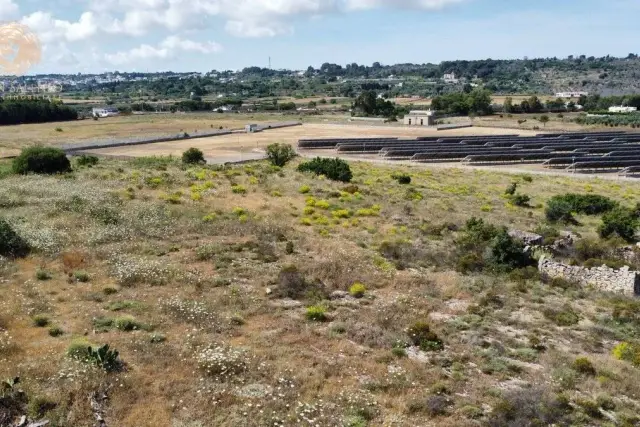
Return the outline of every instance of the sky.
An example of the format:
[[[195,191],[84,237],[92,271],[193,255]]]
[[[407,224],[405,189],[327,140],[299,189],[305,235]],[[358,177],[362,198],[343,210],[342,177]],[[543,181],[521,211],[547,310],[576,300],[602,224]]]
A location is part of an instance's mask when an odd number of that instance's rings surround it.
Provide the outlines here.
[[[41,60],[29,73],[100,73],[108,71],[136,71],[140,72],[234,70],[250,66],[268,67],[270,56],[273,69],[306,69],[310,64],[318,68],[323,62],[371,64],[422,63],[461,59],[505,59],[529,57],[565,57],[569,55],[620,56],[638,52],[640,0],[287,0],[0,0],[0,23],[18,22],[25,25],[39,37],[43,52]]]

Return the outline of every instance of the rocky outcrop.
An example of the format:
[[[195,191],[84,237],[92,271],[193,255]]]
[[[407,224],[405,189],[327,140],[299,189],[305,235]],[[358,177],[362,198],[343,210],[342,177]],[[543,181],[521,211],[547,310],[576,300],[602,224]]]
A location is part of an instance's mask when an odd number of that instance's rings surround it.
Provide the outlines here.
[[[520,240],[527,246],[537,246],[543,244],[543,236],[534,233],[518,230],[509,230],[508,232],[509,236],[515,239]]]
[[[617,270],[604,266],[590,269],[578,266],[568,266],[543,257],[539,262],[539,271],[542,278],[546,280],[551,280],[556,278],[560,278],[577,285],[587,287],[593,287],[601,291],[608,292],[620,293],[631,296],[640,295],[640,273],[636,271],[631,271],[628,266]]]

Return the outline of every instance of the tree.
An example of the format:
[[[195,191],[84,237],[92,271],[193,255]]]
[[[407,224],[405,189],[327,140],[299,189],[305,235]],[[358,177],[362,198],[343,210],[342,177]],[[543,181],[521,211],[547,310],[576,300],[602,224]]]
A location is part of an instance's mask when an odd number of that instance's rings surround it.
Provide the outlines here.
[[[546,124],[550,121],[550,119],[548,115],[542,115],[539,119],[539,120],[546,128]]]
[[[513,99],[510,97],[506,97],[506,98],[503,105],[503,110],[505,113],[509,113],[513,112]]]
[[[528,102],[529,106],[529,111],[527,112],[533,113],[537,113],[543,111],[543,107],[542,103],[537,96],[533,96],[529,98]]]
[[[467,101],[470,111],[479,114],[489,114],[492,112],[491,107],[492,100],[490,91],[485,89],[476,88],[468,94]]]
[[[289,161],[296,157],[296,153],[292,146],[288,144],[275,143],[268,146],[266,152],[268,158],[272,164],[272,165],[282,167],[286,165]]]
[[[201,150],[192,147],[185,151],[182,155],[182,162],[185,164],[193,164],[206,163],[203,153]]]

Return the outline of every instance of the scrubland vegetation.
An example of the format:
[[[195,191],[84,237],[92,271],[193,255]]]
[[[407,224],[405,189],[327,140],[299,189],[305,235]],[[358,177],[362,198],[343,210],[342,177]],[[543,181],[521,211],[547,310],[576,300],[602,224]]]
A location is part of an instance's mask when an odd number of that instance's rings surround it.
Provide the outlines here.
[[[210,167],[177,159],[145,158],[132,161],[100,160],[72,161],[73,171],[55,175],[13,174],[5,163],[0,168],[0,229],[0,380],[0,425],[9,425],[24,414],[31,420],[49,419],[51,426],[92,426],[99,415],[110,426],[389,426],[637,425],[640,421],[640,304],[636,299],[579,288],[560,280],[542,284],[535,266],[537,256],[508,234],[507,229],[535,231],[550,245],[566,230],[577,236],[575,246],[561,256],[568,263],[587,265],[614,263],[640,266],[638,251],[623,264],[617,251],[627,243],[615,235],[617,229],[637,231],[638,183],[451,169],[429,169],[316,160],[304,163],[283,151],[273,156],[283,167],[261,162],[234,167]]]

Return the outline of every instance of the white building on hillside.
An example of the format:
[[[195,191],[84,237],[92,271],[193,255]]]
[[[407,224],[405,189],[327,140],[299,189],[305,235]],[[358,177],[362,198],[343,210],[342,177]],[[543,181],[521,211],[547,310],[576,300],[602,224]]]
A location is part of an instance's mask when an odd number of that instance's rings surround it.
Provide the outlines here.
[[[612,113],[628,113],[635,112],[637,111],[637,107],[625,106],[611,106],[613,107],[609,107],[608,111]]]
[[[570,91],[566,92],[559,92],[555,94],[556,98],[579,98],[582,96],[588,96],[589,94],[588,92],[578,91]]]
[[[457,83],[458,81],[454,72],[450,73],[448,73],[444,74],[443,79],[445,82],[446,83]]]

